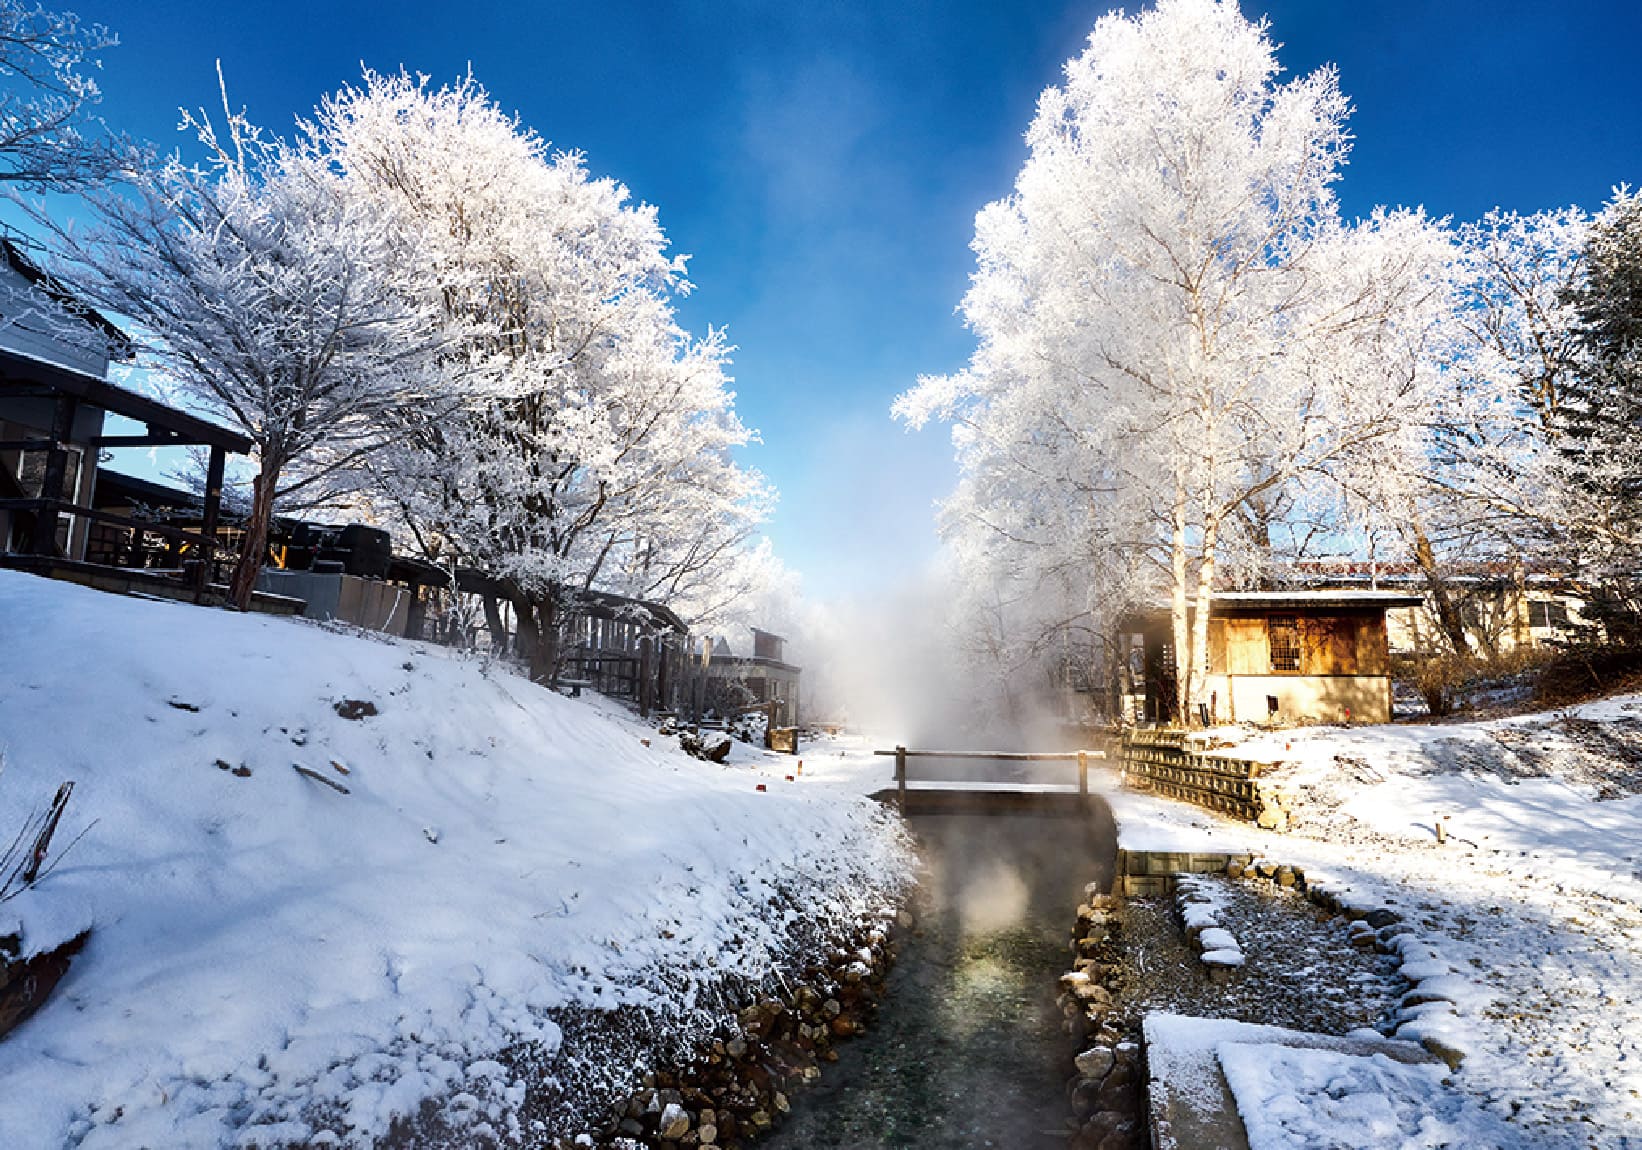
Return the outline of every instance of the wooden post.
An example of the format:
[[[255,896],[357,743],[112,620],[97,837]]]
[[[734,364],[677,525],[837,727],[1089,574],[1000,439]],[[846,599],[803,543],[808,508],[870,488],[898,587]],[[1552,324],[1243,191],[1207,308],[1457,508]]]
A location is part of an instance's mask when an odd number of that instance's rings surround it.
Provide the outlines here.
[[[72,438],[77,402],[73,395],[58,394],[55,400],[50,438],[52,442],[47,454],[40,495],[43,500],[58,501],[63,499],[67,468],[68,453],[65,446]],[[38,556],[51,556],[55,554],[59,511],[53,502],[49,502],[37,513],[32,551]],[[64,557],[69,557],[71,547],[64,550]]]
[[[413,581],[409,586],[410,601],[407,610],[405,637],[414,640],[421,639],[425,624],[427,601],[424,595],[425,585]]]
[[[907,752],[905,747],[897,744],[896,751],[896,764],[895,771],[897,787],[897,798],[899,806],[904,813],[906,805],[907,763]]]
[[[1077,756],[1079,779],[1079,793],[1083,796],[1088,796],[1088,757],[1085,751],[1079,749]]]
[[[650,635],[644,635],[639,641],[638,681],[636,685],[637,699],[641,718],[648,719],[654,703],[652,678],[654,667],[654,640]]]
[[[657,707],[663,710],[673,709],[671,694],[672,682],[671,663],[673,652],[666,633],[662,632],[656,636],[656,672],[654,698]]]
[[[211,446],[204,495],[204,502],[201,534],[210,542],[202,547],[198,573],[196,577],[196,601],[204,592],[209,583],[217,549],[216,538],[220,509],[225,466],[225,450],[219,446]]]

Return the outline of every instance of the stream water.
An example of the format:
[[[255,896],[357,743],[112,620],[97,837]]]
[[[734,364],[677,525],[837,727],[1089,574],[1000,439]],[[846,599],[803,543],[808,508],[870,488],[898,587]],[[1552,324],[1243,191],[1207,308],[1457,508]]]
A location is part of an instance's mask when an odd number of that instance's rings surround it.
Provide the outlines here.
[[[1084,884],[1110,882],[1116,844],[1110,814],[1097,799],[1079,814],[1067,808],[913,815],[908,823],[919,841],[925,876],[914,899],[916,927],[903,933],[899,959],[887,983],[887,1000],[872,1031],[840,1048],[840,1062],[827,1068],[820,1083],[793,1098],[793,1112],[762,1145],[770,1150],[874,1150],[885,1147],[956,1150],[978,1146],[1030,1150],[1065,1147],[1069,1110],[1064,1089],[1074,1053],[1055,1004],[1058,976],[1070,967],[1068,940]]]

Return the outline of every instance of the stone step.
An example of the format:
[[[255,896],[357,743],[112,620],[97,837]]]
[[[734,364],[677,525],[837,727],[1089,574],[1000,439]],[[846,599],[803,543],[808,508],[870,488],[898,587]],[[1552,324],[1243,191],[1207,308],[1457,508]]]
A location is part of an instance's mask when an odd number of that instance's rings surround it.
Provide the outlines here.
[[[1221,1019],[1206,1019],[1156,1012],[1147,1015],[1143,1025],[1145,1060],[1149,1077],[1147,1090],[1153,1150],[1249,1150],[1248,1137],[1219,1060],[1218,1049],[1227,1044],[1319,1049],[1365,1058],[1378,1054],[1406,1064],[1433,1063],[1439,1060],[1418,1044],[1362,1034],[1331,1036]]]

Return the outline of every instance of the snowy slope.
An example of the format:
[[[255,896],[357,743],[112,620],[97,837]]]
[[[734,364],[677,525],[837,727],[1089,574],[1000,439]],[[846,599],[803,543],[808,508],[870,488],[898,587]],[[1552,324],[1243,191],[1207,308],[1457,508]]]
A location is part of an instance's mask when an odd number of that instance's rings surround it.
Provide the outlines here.
[[[1268,777],[1294,791],[1298,829],[1282,836],[1159,797],[1109,788],[1122,846],[1132,849],[1244,851],[1304,867],[1307,877],[1365,904],[1391,904],[1416,931],[1425,951],[1420,963],[1452,985],[1457,1008],[1443,1039],[1470,1051],[1451,1083],[1494,1121],[1482,1145],[1515,1148],[1577,1147],[1642,1149],[1642,796],[1636,795],[1635,739],[1642,728],[1642,697],[1618,697],[1564,712],[1468,723],[1216,733],[1238,743],[1226,753],[1278,762]],[[1331,1079],[1325,1068],[1285,1067],[1286,1087],[1245,1077],[1254,1109],[1272,1114],[1302,1096],[1308,1121],[1321,1113],[1313,1089],[1321,1082],[1336,1100],[1367,1091],[1367,1083]],[[1314,1144],[1301,1127],[1264,1132],[1279,1145]],[[1426,1113],[1421,1135],[1443,1140],[1443,1114]],[[1363,1144],[1343,1117],[1336,1130],[1341,1145]],[[1425,1008],[1413,1003],[1396,1021],[1413,1022]]]
[[[0,571],[0,753],[0,827],[8,834],[66,778],[78,784],[57,844],[97,821],[41,886],[0,907],[0,929],[20,918],[26,949],[42,949],[89,925],[93,935],[49,1004],[0,1044],[0,1146],[197,1146],[319,1138],[367,1142],[431,1097],[504,1130],[524,1090],[496,1057],[518,1043],[561,1044],[554,1013],[573,1006],[635,1005],[680,1035],[717,1020],[701,993],[715,977],[768,978],[800,918],[841,921],[877,902],[906,872],[905,849],[894,826],[848,790],[785,782],[783,767],[703,765],[609,709],[556,697],[500,669],[432,647],[335,634],[305,623],[129,599]],[[615,1081],[633,1068],[598,1065],[603,1053],[564,1048],[552,1066],[569,1080]],[[335,707],[346,699],[372,702],[378,714],[349,721]],[[299,763],[349,788],[345,795],[293,771]]]
[[[1236,754],[1282,762],[1276,779],[1301,794],[1314,821],[1336,816],[1389,838],[1433,844],[1441,821],[1446,836],[1478,849],[1515,853],[1588,888],[1633,884],[1642,865],[1642,792],[1642,749],[1642,696],[1620,696],[1558,713],[1530,714],[1505,719],[1437,725],[1377,726],[1348,729],[1323,727],[1268,734],[1240,743]],[[1642,885],[1632,895],[1642,899]]]

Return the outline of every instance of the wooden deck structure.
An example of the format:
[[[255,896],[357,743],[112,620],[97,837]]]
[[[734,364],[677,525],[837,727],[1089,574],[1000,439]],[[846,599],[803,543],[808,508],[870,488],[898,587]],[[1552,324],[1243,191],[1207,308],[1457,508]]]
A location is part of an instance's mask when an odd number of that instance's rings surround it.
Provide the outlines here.
[[[83,562],[91,526],[100,523],[131,529],[134,521],[121,509],[98,507],[94,496],[100,455],[109,448],[204,446],[210,454],[199,530],[189,531],[171,524],[143,522],[143,530],[193,550],[201,561],[192,581],[199,590],[208,584],[210,561],[219,546],[216,538],[226,457],[251,451],[248,437],[111,383],[106,378],[111,361],[132,359],[134,349],[125,334],[36,265],[15,236],[0,236],[0,298],[7,323],[0,327],[0,562],[39,569],[49,561]],[[139,434],[105,434],[104,421],[112,413],[144,426]]]
[[[42,558],[83,559],[84,543],[64,545],[58,525],[66,518],[131,528],[129,517],[74,500],[67,489],[68,467],[71,450],[94,464],[97,453],[106,448],[161,446],[206,446],[210,451],[200,530],[191,531],[161,523],[143,523],[143,530],[196,548],[204,561],[215,555],[226,455],[248,453],[252,443],[244,436],[86,374],[0,349],[0,400],[35,400],[35,409],[49,404],[49,425],[34,435],[0,441],[0,512],[6,513],[6,552]],[[99,429],[104,413],[118,414],[145,424],[145,433],[133,435],[93,434],[77,441],[75,432],[86,425],[81,414],[89,409]],[[31,452],[44,456],[37,489],[23,477],[33,470],[23,462]],[[200,563],[194,579],[200,587],[207,581],[209,561]]]

